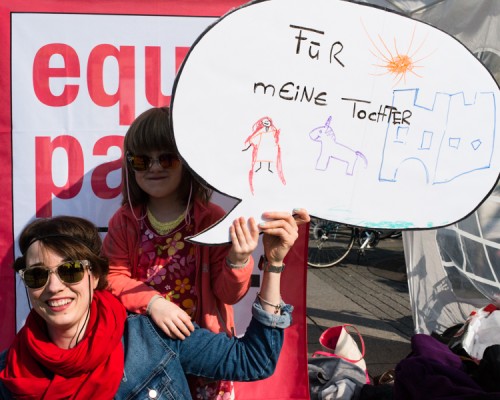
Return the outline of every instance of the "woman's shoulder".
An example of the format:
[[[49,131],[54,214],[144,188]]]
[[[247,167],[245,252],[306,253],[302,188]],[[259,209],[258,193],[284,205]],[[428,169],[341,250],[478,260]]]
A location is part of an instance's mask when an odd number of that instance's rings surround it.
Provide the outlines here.
[[[128,313],[124,335],[124,346],[127,357],[127,362],[132,362],[132,364],[144,362],[143,354],[157,354],[161,359],[165,356],[169,357],[178,352],[179,341],[170,338],[165,335],[148,316],[140,314]],[[133,361],[136,356],[140,356],[137,360]],[[150,362],[156,355],[147,361]]]

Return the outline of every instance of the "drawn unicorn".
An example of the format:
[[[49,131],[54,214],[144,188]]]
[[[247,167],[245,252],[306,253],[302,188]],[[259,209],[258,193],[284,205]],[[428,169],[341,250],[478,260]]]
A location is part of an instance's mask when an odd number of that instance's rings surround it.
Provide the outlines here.
[[[252,194],[254,194],[253,179],[254,173],[258,172],[262,167],[262,162],[267,163],[267,168],[268,172],[273,173],[271,169],[271,164],[274,164],[276,168],[281,181],[285,185],[286,183],[282,169],[281,156],[281,150],[279,142],[280,130],[275,127],[271,118],[267,117],[260,118],[252,127],[252,133],[245,141],[246,148],[241,151],[245,151],[252,147],[252,158],[251,167],[249,173],[249,183]],[[255,163],[259,163],[259,167],[255,169]]]
[[[366,167],[368,164],[366,157],[359,151],[354,150],[349,147],[337,142],[335,133],[330,125],[332,118],[330,115],[323,126],[318,127],[309,132],[309,136],[313,141],[321,143],[321,149],[316,164],[316,169],[323,171],[327,169],[331,158],[346,163],[346,175],[353,175],[355,166],[359,159],[362,159]]]

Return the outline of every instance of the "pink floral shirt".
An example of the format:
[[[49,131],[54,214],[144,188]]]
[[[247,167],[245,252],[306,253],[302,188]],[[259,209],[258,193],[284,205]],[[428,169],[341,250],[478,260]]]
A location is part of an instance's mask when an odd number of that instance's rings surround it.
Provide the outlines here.
[[[193,245],[184,238],[193,234],[193,224],[187,225],[184,220],[168,234],[160,235],[152,228],[147,218],[141,222],[141,242],[139,248],[139,260],[136,278],[150,285],[168,300],[174,303],[183,309],[191,316],[195,314],[197,303],[197,293],[194,285],[195,275],[195,251]]]

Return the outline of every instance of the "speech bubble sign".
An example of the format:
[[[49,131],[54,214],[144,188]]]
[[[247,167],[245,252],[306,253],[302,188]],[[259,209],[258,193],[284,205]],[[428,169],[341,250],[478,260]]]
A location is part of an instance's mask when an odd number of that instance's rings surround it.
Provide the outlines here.
[[[246,5],[227,14],[202,34],[191,49],[175,82],[172,105],[172,120],[177,145],[188,166],[212,187],[241,201],[222,221],[193,240],[205,243],[227,243],[229,223],[239,215],[261,219],[262,212],[268,210],[291,210],[296,207],[306,207],[313,216],[364,227],[399,229],[435,228],[453,223],[471,213],[486,198],[498,180],[500,156],[497,137],[499,87],[490,73],[460,42],[436,28],[403,16],[367,5],[331,0],[269,0]]]

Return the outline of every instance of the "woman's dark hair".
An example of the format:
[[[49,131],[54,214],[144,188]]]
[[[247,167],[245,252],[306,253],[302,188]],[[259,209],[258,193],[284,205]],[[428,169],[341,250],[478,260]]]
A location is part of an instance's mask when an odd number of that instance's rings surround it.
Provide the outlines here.
[[[21,233],[19,240],[19,246],[22,256],[17,258],[14,263],[14,269],[17,271],[26,267],[26,261],[25,256],[28,249],[35,241],[41,242],[43,247],[52,251],[64,258],[75,260],[88,260],[91,266],[93,275],[99,279],[97,290],[104,290],[107,286],[107,276],[109,269],[108,260],[101,256],[101,250],[102,242],[97,228],[94,224],[87,220],[79,217],[67,216],[55,216],[57,217],[39,219],[35,220],[26,226]]]
[[[175,154],[179,156],[171,127],[170,115],[170,111],[168,107],[162,107],[160,108],[152,108],[144,112],[137,117],[130,126],[125,136],[124,143],[124,154],[130,153],[136,155],[141,155],[155,151],[161,151]],[[122,205],[127,204],[134,206],[147,204],[148,196],[139,186],[136,181],[134,171],[127,164],[126,156],[124,157],[122,167],[122,177],[123,181],[122,190]],[[181,181],[179,189],[179,197],[186,205],[192,188],[192,196],[207,204],[212,194],[212,190],[201,184],[191,171],[183,165]]]

